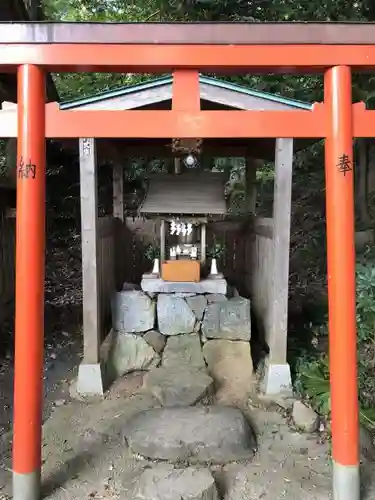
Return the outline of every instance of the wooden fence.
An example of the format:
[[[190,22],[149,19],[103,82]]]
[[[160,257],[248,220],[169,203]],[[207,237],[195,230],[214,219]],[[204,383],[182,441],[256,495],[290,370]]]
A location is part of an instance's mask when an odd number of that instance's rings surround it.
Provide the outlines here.
[[[246,287],[249,291],[252,298],[252,304],[256,317],[262,322],[257,326],[262,328],[262,334],[268,342],[268,332],[270,331],[272,319],[272,309],[273,263],[274,251],[273,228],[273,218],[262,218],[258,217],[254,219],[253,231],[252,248],[249,257],[250,261],[246,269],[251,269],[251,276],[247,276],[247,280]]]
[[[102,217],[98,219],[98,269],[99,293],[100,315],[100,330],[104,338],[108,330],[108,325],[111,319],[111,301],[116,288],[116,244],[117,220],[112,217]]]

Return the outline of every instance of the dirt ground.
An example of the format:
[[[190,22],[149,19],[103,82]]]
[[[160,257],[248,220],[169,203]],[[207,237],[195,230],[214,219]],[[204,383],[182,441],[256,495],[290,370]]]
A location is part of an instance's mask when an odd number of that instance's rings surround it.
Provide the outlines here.
[[[76,240],[75,233],[68,235],[64,233],[62,239],[49,241],[46,266],[45,301],[45,332],[44,355],[44,420],[47,419],[56,405],[63,404],[68,396],[64,388],[64,381],[72,378],[79,363],[82,351],[82,297],[81,276],[80,247]],[[0,326],[0,437],[9,430],[12,419],[13,387],[14,341],[14,318],[10,319]]]
[[[142,374],[133,374],[119,380],[103,400],[84,402],[65,399],[56,406],[51,403],[51,413],[44,425],[43,450],[43,478],[44,498],[52,500],[87,500],[91,499],[132,500],[132,490],[141,472],[154,464],[131,454],[123,437],[122,431],[127,420],[137,411],[157,406],[157,402],[148,394],[141,391]],[[331,479],[330,473],[329,446],[322,436],[302,434],[292,429],[282,412],[256,404],[250,404],[246,411],[256,427],[259,439],[259,451],[252,462],[244,464],[233,464],[212,469],[222,499],[227,500],[326,500],[330,499]],[[5,433],[1,439],[0,499],[10,499],[11,489],[10,433]],[[375,463],[363,463],[364,500],[375,498]],[[68,395],[68,382],[64,382],[56,394],[60,400],[60,394]]]
[[[63,404],[69,396],[64,389],[64,385],[60,382],[70,379],[79,363],[80,357],[80,339],[70,339],[68,332],[61,332],[62,342],[47,344],[45,354],[44,385],[44,420],[48,418],[54,407]],[[8,431],[11,425],[12,417],[13,387],[13,363],[12,356],[8,355],[0,364],[0,436]]]

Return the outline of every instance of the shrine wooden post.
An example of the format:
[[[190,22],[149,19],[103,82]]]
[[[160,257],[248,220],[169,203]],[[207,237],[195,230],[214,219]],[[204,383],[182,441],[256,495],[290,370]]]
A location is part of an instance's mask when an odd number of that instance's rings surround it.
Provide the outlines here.
[[[84,333],[83,360],[79,367],[77,382],[77,390],[79,394],[96,395],[104,393],[103,372],[100,360],[101,322],[99,261],[98,222],[97,158],[96,143],[95,138],[79,138],[81,219],[82,272],[83,310],[83,327]]]

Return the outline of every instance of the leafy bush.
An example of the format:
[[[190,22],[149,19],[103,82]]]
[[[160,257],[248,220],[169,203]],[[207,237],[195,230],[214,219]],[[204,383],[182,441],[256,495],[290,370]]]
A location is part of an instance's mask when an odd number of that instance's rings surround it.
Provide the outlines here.
[[[356,301],[358,352],[358,379],[361,424],[371,430],[375,430],[375,262],[373,250],[368,249],[363,256],[359,258],[356,269],[356,290],[357,294]],[[297,391],[305,397],[310,399],[313,405],[320,414],[329,417],[330,413],[329,361],[327,353],[319,353],[316,348],[314,353],[304,354],[297,360],[295,386]],[[319,339],[328,336],[328,326],[326,321],[323,325],[319,325],[315,331]]]
[[[208,249],[208,257],[214,259],[219,259],[223,257],[225,255],[226,249],[225,245],[219,242],[215,242],[212,247]]]

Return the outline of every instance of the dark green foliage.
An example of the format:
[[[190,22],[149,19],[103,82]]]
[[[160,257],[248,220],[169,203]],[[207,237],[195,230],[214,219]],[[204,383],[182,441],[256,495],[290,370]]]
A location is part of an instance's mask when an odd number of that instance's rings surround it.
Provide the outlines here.
[[[146,248],[144,252],[144,257],[151,262],[153,262],[155,258],[156,259],[160,258],[160,247],[158,243],[156,241],[155,244],[149,244]]]
[[[222,258],[226,251],[226,248],[224,244],[219,242],[215,242],[213,246],[208,250],[208,257],[211,258],[218,259]]]
[[[356,270],[357,290],[357,302],[356,306],[357,318],[358,360],[358,380],[361,424],[375,431],[375,327],[375,262],[373,249],[367,249],[364,255],[359,257]],[[296,371],[296,388],[303,395],[311,399],[319,412],[324,415],[329,415],[330,411],[329,382],[329,364],[327,352],[319,352],[320,344],[326,342],[328,334],[327,320],[325,323],[316,325],[313,329],[313,343],[315,347],[308,353],[301,355],[297,362]]]

